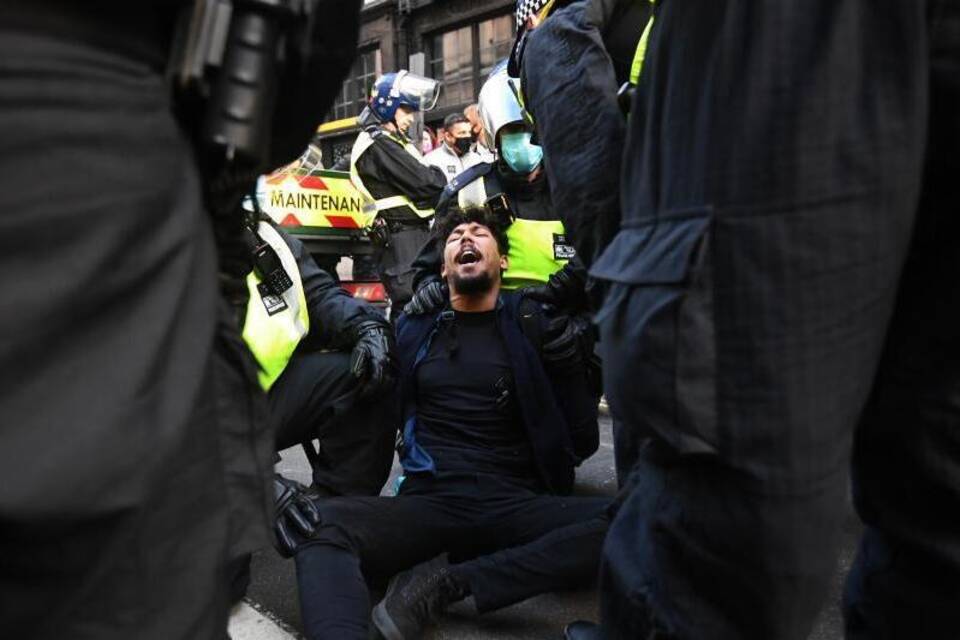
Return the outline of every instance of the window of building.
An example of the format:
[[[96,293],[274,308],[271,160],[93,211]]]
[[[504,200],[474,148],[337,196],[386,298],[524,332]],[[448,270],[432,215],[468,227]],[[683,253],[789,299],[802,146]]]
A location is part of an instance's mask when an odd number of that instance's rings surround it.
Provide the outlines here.
[[[473,67],[473,26],[467,26],[434,36],[430,66],[432,78],[441,80],[443,84],[438,106],[446,106],[471,101],[474,88]]]
[[[487,78],[494,65],[510,55],[514,41],[514,18],[512,13],[478,23],[479,41],[480,84]]]
[[[513,14],[507,14],[438,34],[430,37],[430,75],[443,83],[438,106],[453,106],[474,102],[482,84],[495,64],[509,55],[514,39]]]
[[[332,113],[332,119],[338,119],[352,117],[358,115],[366,104],[370,90],[376,79],[381,73],[381,59],[379,47],[360,52],[354,62],[349,75],[343,84],[341,91],[335,100]]]

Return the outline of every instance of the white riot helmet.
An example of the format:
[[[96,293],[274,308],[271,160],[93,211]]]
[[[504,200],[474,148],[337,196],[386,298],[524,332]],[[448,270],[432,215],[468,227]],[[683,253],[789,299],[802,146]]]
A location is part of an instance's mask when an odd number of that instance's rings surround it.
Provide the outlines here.
[[[497,134],[504,126],[514,123],[525,124],[522,108],[517,98],[515,80],[509,77],[504,61],[494,69],[480,91],[478,101],[478,111],[483,127],[484,145],[491,150],[496,149],[496,142]]]

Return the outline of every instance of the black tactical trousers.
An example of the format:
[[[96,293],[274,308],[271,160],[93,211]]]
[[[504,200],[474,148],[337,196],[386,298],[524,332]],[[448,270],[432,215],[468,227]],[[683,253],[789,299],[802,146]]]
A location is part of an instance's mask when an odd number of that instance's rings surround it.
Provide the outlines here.
[[[0,270],[4,275],[0,343],[0,635],[12,638],[223,640],[229,608],[227,563],[231,555],[246,553],[265,543],[270,442],[262,395],[255,394],[254,368],[225,307],[219,307],[214,244],[191,149],[174,122],[160,54],[156,60],[114,50],[114,37],[131,36],[131,24],[81,24],[60,15],[57,29],[30,21],[11,1],[0,6]],[[57,10],[43,2],[36,17],[55,21]]]
[[[954,638],[960,621],[960,334],[960,180],[960,2],[931,0],[746,2],[733,0],[661,1],[632,115],[623,178],[623,227],[594,270],[611,285],[600,315],[608,399],[640,450],[631,479],[633,490],[610,527],[602,573],[603,624],[609,638],[805,639],[827,592],[838,549],[852,458],[855,503],[867,529],[846,587],[845,610],[848,638]]]
[[[313,446],[316,439],[319,444],[318,456],[312,461],[314,481],[319,488],[333,495],[378,495],[389,474],[393,458],[398,418],[395,414],[397,406],[393,390],[382,392],[377,396],[360,398],[358,381],[350,371],[350,354],[339,352],[310,352],[295,354],[268,394],[271,413],[277,425],[277,450],[308,442]]]
[[[323,521],[315,538],[296,555],[301,608],[306,634],[312,640],[366,639],[370,605],[365,579],[381,583],[395,574],[447,551],[456,571],[468,584],[479,612],[493,610],[545,592],[589,584],[595,577],[601,544],[607,527],[608,498],[556,496],[542,494],[533,483],[482,474],[448,474],[432,478],[411,478],[404,482],[398,497],[318,499],[317,504]]]

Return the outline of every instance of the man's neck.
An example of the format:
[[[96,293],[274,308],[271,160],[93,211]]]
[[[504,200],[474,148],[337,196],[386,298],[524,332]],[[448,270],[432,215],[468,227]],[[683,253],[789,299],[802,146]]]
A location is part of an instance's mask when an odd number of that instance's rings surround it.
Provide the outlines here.
[[[383,128],[396,137],[401,138],[405,137],[403,133],[399,129],[393,121],[383,123]]]
[[[476,313],[490,311],[496,308],[499,291],[499,287],[492,287],[489,291],[481,294],[473,294],[467,295],[461,294],[452,289],[450,292],[450,303],[452,308],[456,311],[466,313]]]

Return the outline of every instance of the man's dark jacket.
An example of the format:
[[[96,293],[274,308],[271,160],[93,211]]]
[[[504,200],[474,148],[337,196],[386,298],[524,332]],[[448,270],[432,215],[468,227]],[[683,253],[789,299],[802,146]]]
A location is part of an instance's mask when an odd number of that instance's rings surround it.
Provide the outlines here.
[[[582,425],[591,420],[596,423],[596,408],[583,384],[571,384],[577,377],[548,376],[534,346],[523,330],[532,321],[542,326],[543,319],[538,315],[521,319],[522,296],[504,291],[500,296],[496,314],[497,327],[505,343],[513,374],[524,424],[537,466],[537,472],[547,489],[554,493],[569,493],[573,483],[575,459],[573,452],[570,425]],[[436,471],[432,457],[416,440],[417,418],[417,397],[416,368],[428,353],[432,340],[444,322],[453,321],[452,312],[448,309],[434,314],[404,315],[399,318],[397,328],[401,381],[400,385],[403,421],[401,443],[399,449],[401,462],[407,474],[432,473]],[[534,332],[542,327],[532,327]]]

